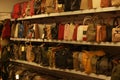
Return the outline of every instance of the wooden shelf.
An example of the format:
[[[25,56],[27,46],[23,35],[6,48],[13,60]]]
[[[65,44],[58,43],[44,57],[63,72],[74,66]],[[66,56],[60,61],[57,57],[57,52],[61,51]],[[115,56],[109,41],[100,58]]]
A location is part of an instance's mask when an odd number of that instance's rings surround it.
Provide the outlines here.
[[[108,7],[104,8],[90,9],[83,10],[73,11],[63,12],[57,13],[43,14],[38,15],[28,16],[23,18],[19,18],[16,20],[24,20],[37,19],[51,17],[55,17],[62,16],[75,15],[84,14],[95,13],[106,12],[115,11],[119,11],[120,9],[120,7]],[[14,19],[11,20],[14,21]]]
[[[45,74],[46,73],[50,75],[58,77],[62,77],[76,80],[110,80],[110,77],[108,76],[101,75],[97,75],[93,73],[89,74],[90,75],[83,73],[85,72],[75,71],[75,70],[61,69],[56,68],[44,67],[39,64],[33,62],[29,62],[20,60],[10,60],[13,64],[17,65],[22,64],[22,66],[29,68],[33,70],[41,72]]]
[[[93,42],[79,41],[72,41],[58,40],[48,40],[44,39],[46,40],[40,39],[32,39],[18,38],[10,38],[10,40],[15,41],[19,41],[32,42],[44,42],[55,43],[59,43],[72,44],[86,45],[90,45],[103,46],[120,46],[120,42],[99,42],[101,43]]]

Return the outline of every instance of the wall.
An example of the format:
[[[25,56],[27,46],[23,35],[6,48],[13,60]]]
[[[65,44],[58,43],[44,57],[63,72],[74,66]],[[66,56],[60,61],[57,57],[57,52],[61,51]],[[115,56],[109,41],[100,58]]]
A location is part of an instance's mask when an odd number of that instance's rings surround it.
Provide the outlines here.
[[[11,16],[10,17],[14,4],[18,2],[26,1],[28,0],[0,0],[0,20],[2,20],[6,18],[10,18]]]

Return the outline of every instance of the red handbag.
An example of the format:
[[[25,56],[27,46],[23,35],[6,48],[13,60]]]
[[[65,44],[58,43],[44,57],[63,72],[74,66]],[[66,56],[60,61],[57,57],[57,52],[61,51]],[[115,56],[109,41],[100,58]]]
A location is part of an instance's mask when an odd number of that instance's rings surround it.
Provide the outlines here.
[[[58,33],[58,40],[63,40],[64,36],[64,24],[59,24]]]
[[[13,19],[19,18],[21,14],[21,3],[16,3],[13,8],[13,10],[11,16]]]

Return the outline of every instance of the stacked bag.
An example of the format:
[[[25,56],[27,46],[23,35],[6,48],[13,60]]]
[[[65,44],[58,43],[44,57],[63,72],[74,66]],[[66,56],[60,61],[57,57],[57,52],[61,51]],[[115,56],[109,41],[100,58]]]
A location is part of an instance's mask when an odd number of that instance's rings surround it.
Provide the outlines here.
[[[118,0],[105,0],[107,1],[101,0],[97,0],[99,1],[93,0],[30,0],[28,1],[17,3],[14,5],[13,10],[11,16],[14,20],[15,19],[22,17],[31,16],[40,14],[49,13],[61,12],[66,11],[72,11],[87,9],[97,8],[115,6],[120,6],[120,1]]]
[[[74,41],[78,41],[96,42],[100,43],[101,42],[118,42],[120,41],[119,36],[119,16],[114,17],[112,25],[109,23],[107,21],[106,23],[104,18],[98,15],[94,15],[96,16],[85,16],[83,20],[83,23],[81,24],[76,23],[72,22],[68,23],[57,23],[41,24],[33,24],[27,21],[15,21],[12,23],[11,30],[11,37],[14,38],[21,38],[34,39],[38,39],[57,40]]]

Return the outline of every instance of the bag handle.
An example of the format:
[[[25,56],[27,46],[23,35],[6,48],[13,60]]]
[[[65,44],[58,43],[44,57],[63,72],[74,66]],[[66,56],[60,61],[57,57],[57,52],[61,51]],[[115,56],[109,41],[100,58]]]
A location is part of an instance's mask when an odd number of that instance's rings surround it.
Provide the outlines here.
[[[86,16],[85,18],[84,16],[83,25],[88,24],[92,22],[93,22],[92,17],[93,16]],[[85,23],[88,21],[89,21],[89,23]]]
[[[119,24],[118,18],[120,18],[120,16],[116,16],[113,20],[113,27],[117,27]]]
[[[96,16],[93,16],[93,20],[95,24],[104,24],[104,20],[102,16],[98,15],[94,15]]]

